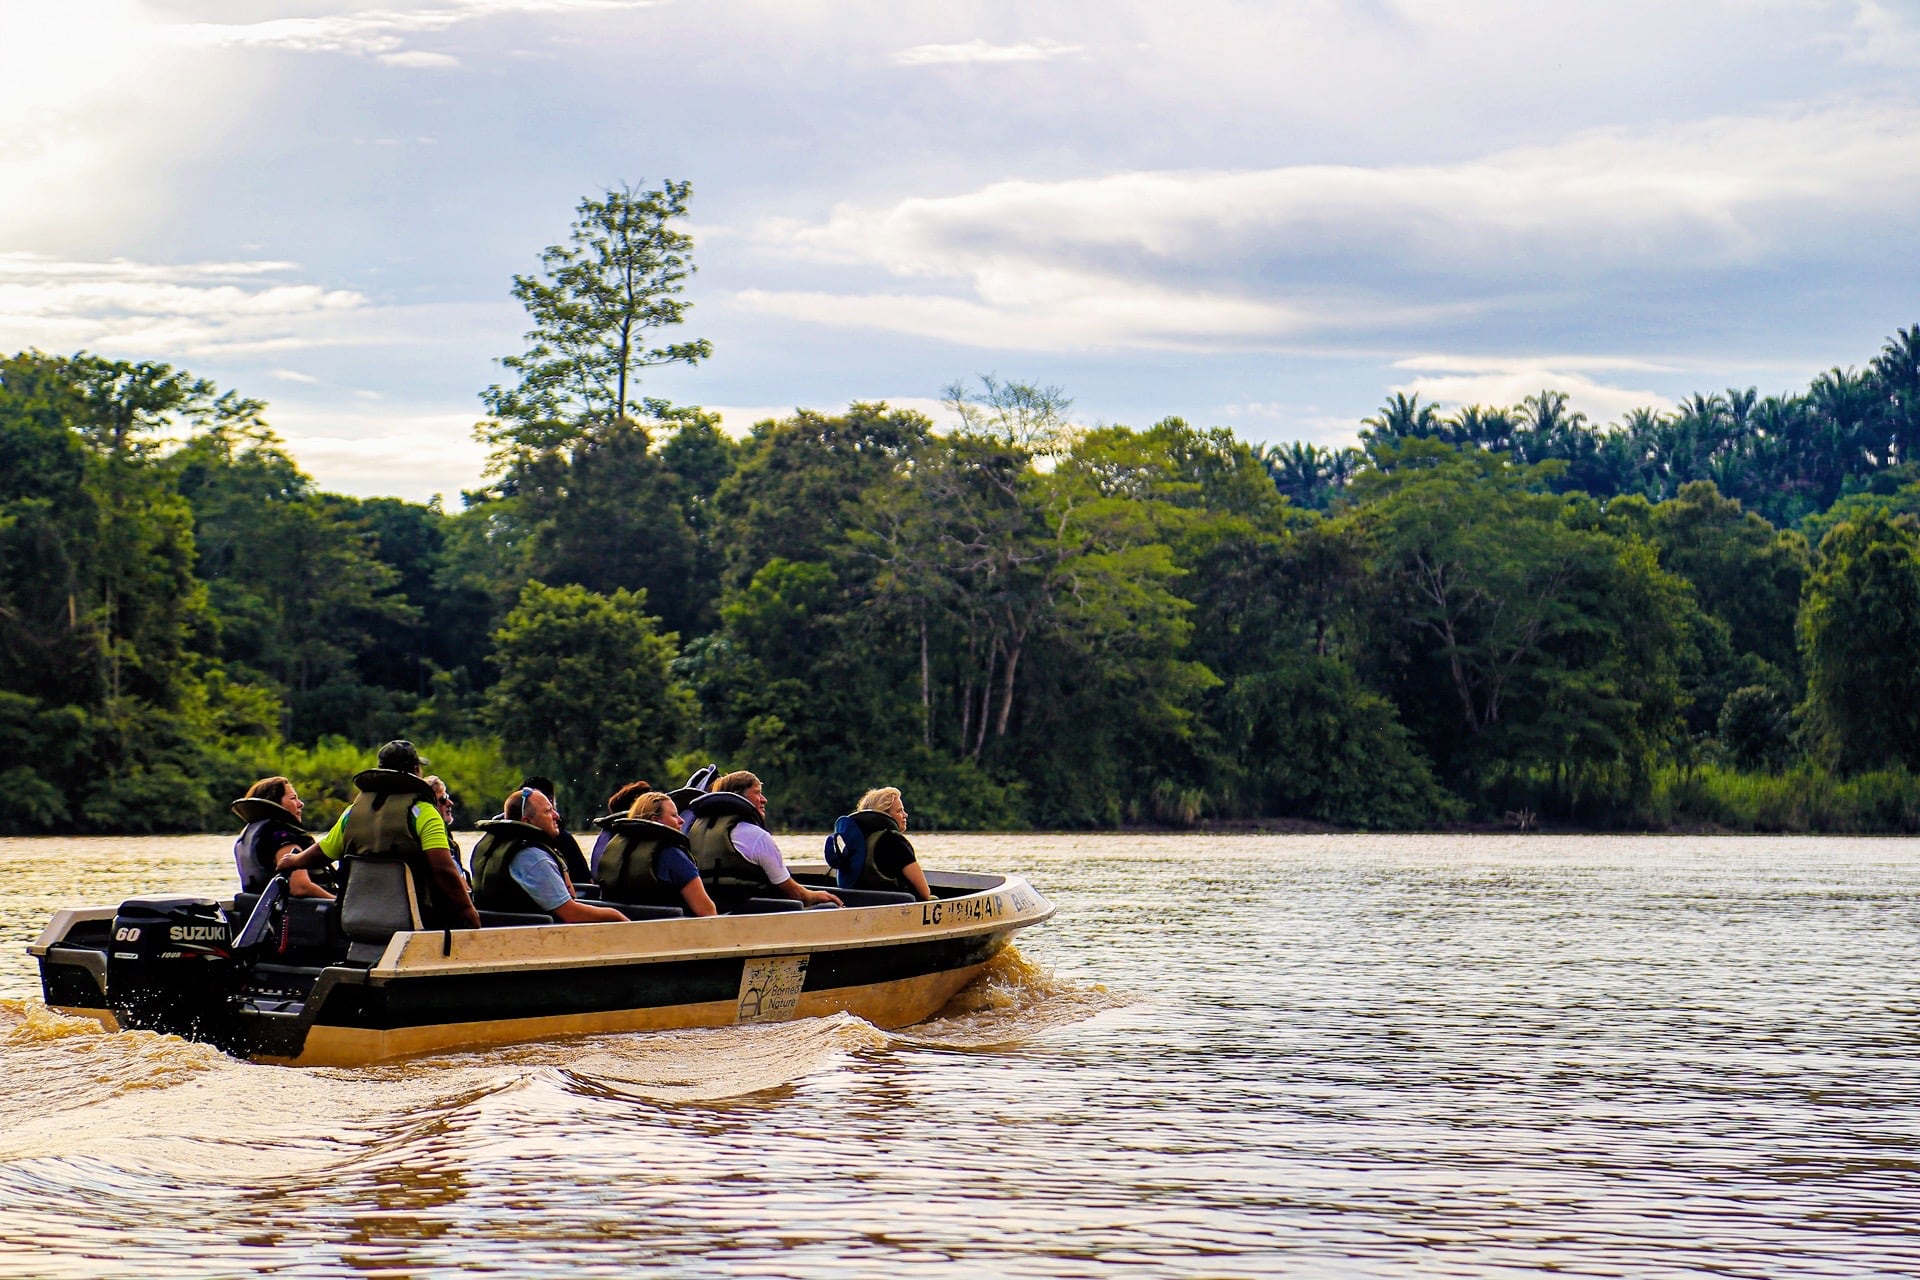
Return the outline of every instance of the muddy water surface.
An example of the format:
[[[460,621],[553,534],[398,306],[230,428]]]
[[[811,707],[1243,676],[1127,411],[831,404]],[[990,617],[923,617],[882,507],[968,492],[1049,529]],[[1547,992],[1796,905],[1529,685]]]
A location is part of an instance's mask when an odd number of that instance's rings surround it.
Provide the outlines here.
[[[1561,838],[928,837],[919,844],[930,865],[1024,873],[1062,909],[936,1021],[890,1033],[849,1018],[660,1035],[614,1036],[430,1058],[356,1071],[255,1067],[164,1036],[112,1034],[44,1010],[24,947],[56,905],[155,891],[223,890],[232,865],[223,838],[0,841],[0,1275],[11,1276],[738,1276],[1520,1276],[1920,1275],[1920,842]]]

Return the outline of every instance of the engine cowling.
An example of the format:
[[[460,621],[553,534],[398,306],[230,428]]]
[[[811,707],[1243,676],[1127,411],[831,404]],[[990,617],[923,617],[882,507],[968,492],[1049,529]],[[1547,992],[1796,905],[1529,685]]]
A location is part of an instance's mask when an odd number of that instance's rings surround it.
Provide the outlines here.
[[[200,897],[130,898],[117,908],[107,966],[108,1004],[122,1028],[151,1030],[229,1047],[237,1030],[242,966],[233,956],[231,929],[217,901]]]

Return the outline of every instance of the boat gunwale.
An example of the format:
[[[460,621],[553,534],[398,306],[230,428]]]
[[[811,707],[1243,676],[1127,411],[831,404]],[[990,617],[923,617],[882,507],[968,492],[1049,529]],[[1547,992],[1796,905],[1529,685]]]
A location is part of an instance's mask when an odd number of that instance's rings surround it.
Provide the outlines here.
[[[811,911],[596,923],[498,927],[479,930],[423,930],[395,934],[379,961],[366,970],[371,983],[380,984],[415,977],[592,968],[645,963],[858,950],[1027,928],[1052,918],[1058,909],[1022,877],[1006,874],[999,885],[948,899]],[[785,933],[766,940],[699,943],[672,949],[655,946],[592,951],[589,944],[658,939],[662,931]],[[927,907],[967,902],[1022,891],[1030,897],[1026,905],[1007,907],[992,916],[955,913],[952,921],[924,922]],[[461,957],[457,952],[496,942],[518,942],[511,955]],[[862,925],[883,927],[883,932],[859,938],[841,937],[840,926],[855,911]],[[523,952],[558,942],[575,943],[563,955],[530,955]],[[891,921],[878,920],[877,913],[894,913]],[[923,923],[908,926],[916,913]],[[636,927],[646,927],[649,933],[635,934]]]
[[[919,939],[954,938],[998,930],[1015,931],[1050,920],[1058,909],[1019,875],[999,875],[997,885],[930,902],[867,905],[832,910],[610,922],[488,927],[477,930],[423,930],[395,933],[378,962],[365,967],[334,962],[319,968],[353,970],[375,985],[415,977],[602,967],[626,964],[777,955],[798,951],[848,951],[897,945]],[[27,953],[43,961],[78,923],[114,918],[118,906],[58,908]],[[662,929],[786,934],[765,940],[705,942],[665,950],[659,946],[607,948],[606,943],[659,939]],[[990,896],[1023,892],[1030,900],[988,916],[954,911],[952,920],[925,922],[926,908],[973,902]],[[555,942],[575,943],[559,955],[527,955],[528,946],[509,947],[516,954],[460,957],[453,952],[510,941],[549,947]],[[807,936],[840,933],[838,925],[856,911],[863,926],[882,926],[882,932],[863,937]],[[902,913],[919,913],[922,923],[910,928]],[[894,919],[883,922],[870,913],[893,913]],[[602,943],[597,951],[581,944]]]

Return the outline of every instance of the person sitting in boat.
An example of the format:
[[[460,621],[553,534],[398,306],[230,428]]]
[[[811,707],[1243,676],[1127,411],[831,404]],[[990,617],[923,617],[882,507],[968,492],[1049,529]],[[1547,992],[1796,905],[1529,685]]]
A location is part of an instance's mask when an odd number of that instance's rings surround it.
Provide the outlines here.
[[[544,796],[554,809],[557,832],[554,837],[555,851],[561,858],[566,871],[574,882],[593,883],[591,867],[586,855],[566,826],[565,818],[557,809],[556,783],[550,777],[535,775],[523,779],[521,790],[530,789]]]
[[[449,850],[458,866],[460,863],[462,851],[456,839],[452,834],[454,811],[449,789],[444,781],[436,775],[426,775],[423,779],[431,789],[433,794],[432,803],[436,812],[440,815],[447,829]]]
[[[313,837],[300,825],[304,805],[292,781],[283,776],[271,776],[255,782],[242,798],[233,802],[229,809],[246,824],[233,849],[242,892],[261,893],[275,874],[280,858],[314,845]],[[291,873],[288,889],[292,896],[330,899],[335,895],[304,869]]]
[[[693,819],[687,830],[691,855],[711,896],[719,900],[735,900],[772,894],[795,900],[808,907],[825,904],[843,905],[835,894],[808,888],[794,880],[775,841],[763,825],[767,800],[760,780],[753,773],[743,770],[726,774],[715,781],[711,792],[692,801],[689,811]]]
[[[430,929],[477,928],[481,926],[465,878],[453,856],[444,818],[432,805],[433,791],[419,774],[425,762],[411,743],[398,739],[379,748],[377,767],[354,776],[358,794],[336,823],[313,847],[280,857],[277,869],[287,872],[318,867],[345,857],[399,858],[407,863],[424,925]]]
[[[635,797],[627,813],[607,826],[608,841],[595,868],[603,892],[610,900],[629,903],[678,906],[695,916],[714,916],[718,911],[687,851],[689,846],[674,799],[669,793],[650,791]]]
[[[610,840],[612,823],[626,817],[635,800],[653,790],[649,781],[637,780],[621,786],[608,799],[605,815],[594,820],[599,832],[588,856],[589,869],[595,881],[599,881],[599,871],[602,855]]]
[[[905,836],[908,815],[900,789],[891,786],[871,789],[862,796],[852,818],[866,836],[866,856],[857,882],[850,887],[912,893],[923,902],[933,897],[912,845]]]
[[[558,844],[562,828],[550,797],[531,786],[524,786],[508,796],[502,810],[504,817],[479,823],[484,834],[471,855],[474,898],[480,909],[505,912],[550,914],[563,923],[624,922],[628,918],[618,910],[577,899]]]

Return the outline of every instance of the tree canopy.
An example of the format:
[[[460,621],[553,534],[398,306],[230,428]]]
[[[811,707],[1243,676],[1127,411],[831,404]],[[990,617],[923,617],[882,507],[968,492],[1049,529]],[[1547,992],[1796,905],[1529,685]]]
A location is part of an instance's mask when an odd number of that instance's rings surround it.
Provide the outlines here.
[[[583,201],[571,240],[513,286],[535,322],[513,386],[486,392],[497,470],[459,509],[323,493],[270,428],[266,406],[164,364],[26,352],[0,360],[0,831],[149,831],[203,826],[255,775],[332,766],[393,736],[436,739],[470,804],[520,771],[553,773],[577,814],[634,777],[668,781],[708,759],[762,774],[779,823],[824,824],[875,784],[905,787],[920,825],[1009,827],[1298,820],[1390,829],[1532,812],[1594,824],[1718,814],[1691,782],[1707,775],[1884,777],[1860,794],[1920,796],[1920,457],[1920,327],[1899,331],[1860,372],[1829,370],[1796,394],[1706,393],[1596,427],[1551,388],[1512,406],[1441,407],[1395,392],[1350,448],[1257,444],[1174,417],[1142,427],[1079,424],[1061,387],[988,377],[946,389],[957,427],[879,402],[794,411],[735,439],[706,410],[639,395],[639,369],[706,357],[705,342],[674,339],[692,266],[684,183]],[[1901,801],[1870,820],[1898,826],[1920,807]]]

